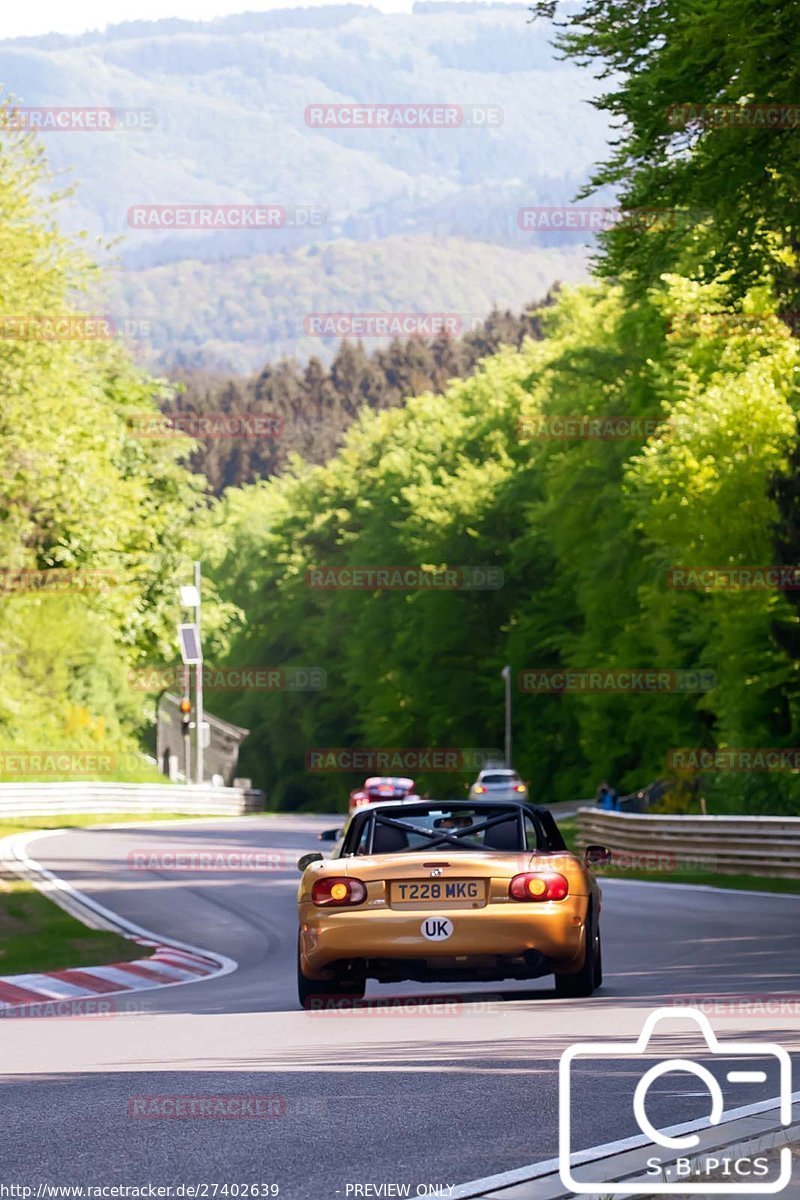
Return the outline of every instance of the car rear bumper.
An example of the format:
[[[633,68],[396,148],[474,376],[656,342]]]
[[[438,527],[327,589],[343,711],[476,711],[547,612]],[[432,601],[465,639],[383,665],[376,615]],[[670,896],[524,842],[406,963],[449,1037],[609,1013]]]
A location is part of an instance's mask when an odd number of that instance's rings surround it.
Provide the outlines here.
[[[491,904],[478,910],[436,908],[398,911],[387,907],[341,910],[321,910],[308,902],[300,905],[300,957],[302,970],[310,978],[325,979],[335,964],[371,961],[427,963],[432,978],[437,972],[470,971],[471,961],[482,975],[492,962],[527,958],[532,967],[537,958],[565,970],[582,962],[587,896],[571,896],[567,900],[535,904],[518,903]],[[421,930],[427,919],[449,920],[453,933],[441,940],[428,940]]]

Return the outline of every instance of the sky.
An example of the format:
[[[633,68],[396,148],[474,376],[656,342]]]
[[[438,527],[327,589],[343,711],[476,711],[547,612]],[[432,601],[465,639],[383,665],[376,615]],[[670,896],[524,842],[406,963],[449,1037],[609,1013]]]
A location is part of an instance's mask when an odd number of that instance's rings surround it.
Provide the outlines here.
[[[18,4],[6,3],[0,9],[0,39],[21,36],[31,36],[54,32],[75,34],[129,20],[160,19],[177,16],[188,20],[210,20],[215,17],[248,11],[266,11],[277,8],[304,7],[348,0],[72,0],[68,4],[62,0],[28,0]],[[368,3],[383,11],[411,11],[412,0],[354,0],[361,3]]]

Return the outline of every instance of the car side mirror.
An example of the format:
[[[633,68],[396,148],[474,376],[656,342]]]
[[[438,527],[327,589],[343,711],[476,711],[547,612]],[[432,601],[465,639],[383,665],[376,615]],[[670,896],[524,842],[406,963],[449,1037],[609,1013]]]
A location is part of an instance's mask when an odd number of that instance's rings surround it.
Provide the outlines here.
[[[584,861],[587,866],[597,866],[607,864],[612,861],[612,851],[606,847],[599,845],[590,845],[586,847],[584,854]]]
[[[308,866],[317,861],[324,861],[324,856],[318,852],[311,852],[300,857],[297,862],[297,868],[300,872],[304,872]]]
[[[342,832],[341,828],[336,829],[330,829],[323,831],[318,834],[318,840],[324,842],[334,842],[340,837]]]

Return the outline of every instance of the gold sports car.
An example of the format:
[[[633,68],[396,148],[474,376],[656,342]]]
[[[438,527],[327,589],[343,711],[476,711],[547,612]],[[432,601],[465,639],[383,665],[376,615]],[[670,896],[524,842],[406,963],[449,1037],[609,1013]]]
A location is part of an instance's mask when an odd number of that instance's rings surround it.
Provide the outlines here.
[[[303,873],[299,888],[298,989],[301,1006],[307,1007],[320,996],[362,999],[369,977],[380,982],[527,979],[554,974],[558,996],[589,996],[602,982],[600,925],[601,893],[590,867],[611,858],[605,847],[588,847],[582,860],[569,852],[549,810],[516,801],[435,801],[416,798],[370,805],[353,813],[329,859],[312,852],[297,862]],[[321,833],[320,840],[335,840],[341,831]]]

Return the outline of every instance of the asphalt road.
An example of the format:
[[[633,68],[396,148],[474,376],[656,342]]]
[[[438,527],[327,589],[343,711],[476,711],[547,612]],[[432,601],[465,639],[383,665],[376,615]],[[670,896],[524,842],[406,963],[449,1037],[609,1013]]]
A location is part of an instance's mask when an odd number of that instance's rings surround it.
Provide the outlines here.
[[[297,1009],[294,983],[296,855],[319,847],[315,835],[334,818],[260,817],[48,835],[30,846],[31,856],[121,915],[159,933],[234,957],[240,968],[219,979],[160,990],[137,998],[145,1011],[98,1019],[19,1019],[0,1021],[1,1075],[0,1184],[277,1184],[287,1200],[310,1200],[381,1193],[352,1191],[368,1184],[451,1185],[557,1155],[557,1060],[567,1044],[587,1039],[636,1037],[647,1015],[661,1005],[705,1003],[718,1036],[777,1042],[800,1051],[800,899],[611,881],[604,885],[603,931],[606,983],[591,1000],[557,1001],[548,980],[499,987],[371,986],[368,995],[452,995],[447,1005],[411,1004],[398,1014],[305,1014]],[[641,1071],[624,1062],[601,1061],[580,1070],[575,1080],[576,1149],[637,1133],[630,1098]],[[275,1118],[141,1118],[142,1097],[198,1097],[274,1097]],[[277,870],[156,870],[151,855],[187,851],[261,850],[277,856]],[[655,1125],[664,1126],[705,1114],[707,1097],[698,1081],[672,1075],[655,1084],[647,1108]],[[652,1047],[653,1055],[696,1055],[701,1048],[687,1023],[672,1021]],[[776,1094],[775,1074],[767,1065],[767,1085],[725,1085],[729,1107]],[[721,1077],[730,1064],[718,1056],[714,1073]]]

